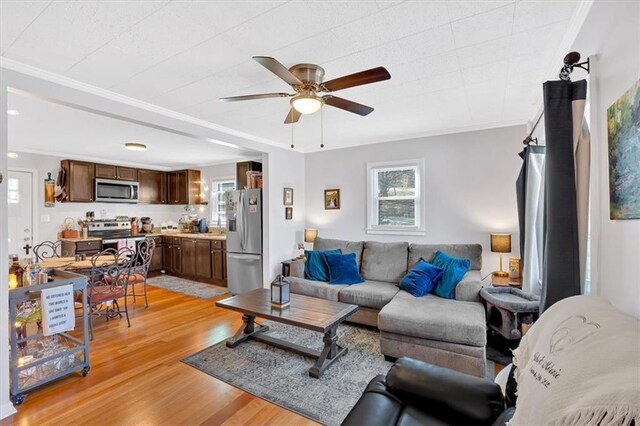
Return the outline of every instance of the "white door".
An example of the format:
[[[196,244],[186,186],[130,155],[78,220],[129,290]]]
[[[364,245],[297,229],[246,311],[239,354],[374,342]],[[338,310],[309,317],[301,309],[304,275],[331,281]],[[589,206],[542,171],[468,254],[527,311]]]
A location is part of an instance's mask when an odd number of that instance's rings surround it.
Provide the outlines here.
[[[9,254],[18,254],[19,258],[29,257],[32,255],[34,214],[33,209],[33,185],[34,177],[32,172],[9,170],[7,183],[8,201],[8,242]]]

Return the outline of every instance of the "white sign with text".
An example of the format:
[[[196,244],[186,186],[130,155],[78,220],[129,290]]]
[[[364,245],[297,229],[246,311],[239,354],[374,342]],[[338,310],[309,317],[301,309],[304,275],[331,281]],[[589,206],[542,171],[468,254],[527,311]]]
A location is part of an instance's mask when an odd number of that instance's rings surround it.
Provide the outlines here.
[[[47,336],[58,333],[73,330],[75,326],[74,297],[73,284],[41,290],[41,302],[43,329],[43,334]]]

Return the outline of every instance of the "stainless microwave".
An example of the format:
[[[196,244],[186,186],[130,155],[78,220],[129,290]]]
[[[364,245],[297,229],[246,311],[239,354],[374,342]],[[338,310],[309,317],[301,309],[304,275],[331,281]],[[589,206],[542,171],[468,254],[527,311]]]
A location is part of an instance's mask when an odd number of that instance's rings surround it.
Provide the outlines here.
[[[139,182],[132,182],[106,179],[96,178],[95,181],[95,197],[97,202],[130,203],[137,203],[139,200]]]

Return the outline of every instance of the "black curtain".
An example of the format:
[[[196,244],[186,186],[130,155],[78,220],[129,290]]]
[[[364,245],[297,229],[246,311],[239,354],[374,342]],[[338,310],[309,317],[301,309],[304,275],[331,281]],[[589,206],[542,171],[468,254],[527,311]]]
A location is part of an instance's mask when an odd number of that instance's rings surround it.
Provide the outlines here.
[[[579,99],[586,100],[586,80],[575,82],[559,80],[546,82],[543,86],[544,98],[546,149],[545,168],[545,179],[546,183],[544,265],[540,313],[547,309],[560,299],[581,294],[580,275],[580,260],[578,244],[578,233],[573,128],[573,114],[572,101]]]

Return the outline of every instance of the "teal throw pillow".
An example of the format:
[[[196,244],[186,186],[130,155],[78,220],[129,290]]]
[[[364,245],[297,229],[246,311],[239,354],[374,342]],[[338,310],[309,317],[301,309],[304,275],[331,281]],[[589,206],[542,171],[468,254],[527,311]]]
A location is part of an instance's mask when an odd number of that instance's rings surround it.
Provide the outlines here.
[[[329,273],[330,277],[329,284],[346,284],[348,285],[360,283],[364,281],[360,274],[357,266],[355,253],[341,254],[337,254],[329,252],[323,252],[322,256],[326,263],[329,269]]]
[[[403,277],[399,284],[399,288],[410,293],[411,294],[416,297],[420,297],[424,296],[433,290],[440,281],[443,275],[444,269],[427,262],[421,258],[407,275]]]
[[[340,249],[325,251],[313,251],[305,250],[305,256],[306,260],[305,265],[305,278],[309,280],[328,282],[329,280],[329,270],[322,256],[322,253],[329,253],[340,254],[342,253]]]
[[[444,298],[451,299],[455,299],[455,288],[470,268],[470,260],[468,259],[456,258],[440,251],[437,251],[432,261],[433,264],[444,269],[442,278],[436,286],[434,293],[439,296]]]

